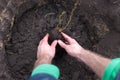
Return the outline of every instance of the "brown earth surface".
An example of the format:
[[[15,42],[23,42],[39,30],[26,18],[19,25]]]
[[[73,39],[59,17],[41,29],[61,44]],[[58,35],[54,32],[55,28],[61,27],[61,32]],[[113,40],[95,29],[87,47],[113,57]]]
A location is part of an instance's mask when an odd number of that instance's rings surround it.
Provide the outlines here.
[[[69,18],[71,15],[72,10],[74,7],[75,1],[73,0],[51,0],[47,1],[41,0],[35,1],[37,2],[30,0],[22,0],[18,1],[14,0],[9,0],[9,2],[6,0],[0,0],[0,14],[1,12],[0,20],[2,19],[0,25],[0,66],[1,64],[0,71],[1,69],[0,75],[0,79],[3,80],[28,80],[28,78],[33,68],[34,63],[36,59],[36,57],[37,47],[40,40],[44,37],[46,33],[50,33],[49,43],[50,43],[55,39],[60,39],[64,40],[61,35],[59,31],[56,28],[60,20],[59,17],[63,11],[67,12],[63,15],[63,22],[60,26],[59,29],[63,29],[69,20]],[[109,58],[113,58],[120,57],[120,12],[119,8],[120,2],[119,0],[109,0],[111,1],[103,0],[78,0],[76,9],[75,10],[70,23],[67,28],[62,32],[64,32],[77,40],[79,44],[85,48],[93,51],[96,52],[101,55]],[[79,62],[75,59],[71,57],[58,45],[56,55],[54,61],[53,59],[53,64],[57,65],[60,69],[61,71],[60,80],[100,80],[95,73],[92,72],[84,63],[80,62]],[[6,4],[10,2],[11,1],[12,5],[15,1],[16,3],[14,4],[19,4],[19,6],[13,5],[16,7],[15,9],[8,5]],[[12,10],[17,12],[15,13],[16,12],[11,13],[6,11],[6,13],[3,11],[7,8],[9,12],[9,6],[10,7],[15,10]],[[6,15],[8,15],[11,14],[8,20],[9,21],[6,21]],[[13,16],[14,16],[14,21],[13,25],[11,24]],[[5,45],[1,47],[1,44]],[[8,27],[6,29],[6,24]],[[12,25],[12,28],[9,26]],[[7,24],[4,23],[6,22],[8,23]],[[5,15],[1,14],[4,13]]]

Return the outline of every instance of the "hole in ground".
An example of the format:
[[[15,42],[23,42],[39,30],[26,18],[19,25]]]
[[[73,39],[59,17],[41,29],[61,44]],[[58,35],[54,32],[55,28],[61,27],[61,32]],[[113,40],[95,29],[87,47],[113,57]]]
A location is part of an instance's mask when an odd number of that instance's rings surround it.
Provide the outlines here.
[[[37,7],[28,11],[25,13],[16,21],[12,31],[12,35],[11,40],[6,46],[6,50],[8,61],[9,67],[10,67],[14,77],[19,80],[27,80],[32,70],[34,63],[36,59],[37,48],[39,41],[43,38],[46,33],[51,33],[50,36],[50,42],[54,40],[55,39],[64,39],[60,36],[61,35],[56,33],[55,28],[58,23],[59,16],[64,9],[67,13],[68,12],[65,16],[63,24],[63,26],[65,25],[70,13],[69,12],[71,11],[67,11],[67,9],[60,4],[49,4],[38,7]],[[84,28],[90,27],[89,22],[86,21],[88,20],[83,20],[79,18],[84,18],[84,16],[81,17],[81,15],[79,13],[75,12],[72,21],[69,26],[64,32],[66,33],[77,40],[80,44],[86,48],[92,49],[92,47],[95,41],[93,42],[91,42],[91,37],[96,37],[95,35],[91,34],[88,35],[86,28],[85,30]],[[69,56],[67,55],[62,56],[64,55],[63,54],[67,53],[59,47],[58,49],[57,47],[56,59],[55,59],[54,63],[60,67],[61,69],[61,74],[62,74],[60,78],[64,80],[71,80],[72,75],[74,74],[73,72],[79,71],[79,67],[84,64],[78,64],[78,62]],[[83,73],[81,74],[86,74],[85,68],[80,67],[83,69]],[[91,74],[92,72],[88,73],[87,74],[88,76],[93,75],[95,74]],[[91,32],[94,32],[92,29],[91,30]],[[87,78],[83,79],[86,80]],[[56,60],[57,59],[59,60],[56,61]],[[73,68],[74,66],[74,70]],[[92,80],[92,77],[91,78]]]

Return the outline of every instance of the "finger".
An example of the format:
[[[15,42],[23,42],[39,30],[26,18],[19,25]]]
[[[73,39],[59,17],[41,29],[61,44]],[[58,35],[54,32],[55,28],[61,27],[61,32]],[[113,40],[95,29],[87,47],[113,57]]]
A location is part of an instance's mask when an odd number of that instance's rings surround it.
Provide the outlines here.
[[[39,45],[44,41],[42,40],[40,40]]]
[[[57,44],[57,40],[54,40],[51,45],[51,47],[55,48]]]
[[[45,42],[49,42],[48,41],[49,34],[45,34],[47,35],[42,39],[44,43]]]
[[[58,39],[58,44],[63,48],[65,49],[67,46],[63,41],[59,40]]]
[[[68,43],[72,43],[73,41],[73,39],[69,36],[66,34],[62,32],[61,34],[62,34],[65,39]]]

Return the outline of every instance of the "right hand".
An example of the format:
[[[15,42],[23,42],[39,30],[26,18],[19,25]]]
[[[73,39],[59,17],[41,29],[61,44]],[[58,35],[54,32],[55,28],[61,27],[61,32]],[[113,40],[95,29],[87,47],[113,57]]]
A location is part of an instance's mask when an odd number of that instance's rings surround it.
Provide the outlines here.
[[[58,44],[63,48],[65,49],[68,54],[74,57],[78,58],[80,54],[81,53],[83,53],[81,52],[85,49],[81,47],[76,40],[70,37],[64,33],[62,33],[62,34],[66,41],[66,43],[62,42],[64,41],[58,40]]]

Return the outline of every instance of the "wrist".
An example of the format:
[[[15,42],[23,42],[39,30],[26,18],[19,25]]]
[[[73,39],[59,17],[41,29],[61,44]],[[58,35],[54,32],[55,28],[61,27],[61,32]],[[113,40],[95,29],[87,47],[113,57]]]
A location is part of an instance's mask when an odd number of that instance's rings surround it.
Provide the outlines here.
[[[78,60],[81,60],[82,56],[86,53],[86,49],[82,48],[79,50],[79,52],[76,57]]]
[[[51,56],[47,55],[42,55],[36,60],[35,65],[36,68],[38,65],[45,64],[51,64],[52,63],[52,59],[53,59]]]

